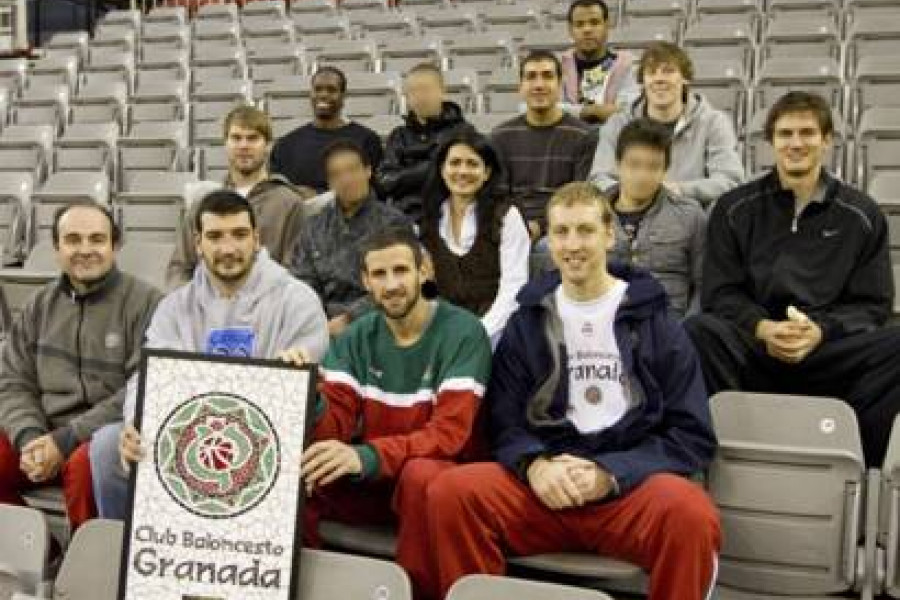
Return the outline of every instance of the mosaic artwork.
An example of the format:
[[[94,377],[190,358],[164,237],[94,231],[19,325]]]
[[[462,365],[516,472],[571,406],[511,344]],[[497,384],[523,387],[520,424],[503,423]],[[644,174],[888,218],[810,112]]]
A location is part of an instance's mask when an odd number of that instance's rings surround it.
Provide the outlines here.
[[[299,553],[300,461],[310,395],[311,370],[286,368],[282,363],[219,358],[149,350],[144,373],[138,426],[149,458],[138,464],[133,481],[135,501],[126,533],[120,599],[184,600],[190,598],[217,600],[288,600],[295,586]]]

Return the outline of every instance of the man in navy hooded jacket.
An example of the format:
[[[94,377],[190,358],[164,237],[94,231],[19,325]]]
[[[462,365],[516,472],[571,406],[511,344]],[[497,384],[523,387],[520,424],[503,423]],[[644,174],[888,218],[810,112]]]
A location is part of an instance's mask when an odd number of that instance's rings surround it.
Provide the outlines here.
[[[548,205],[550,251],[558,271],[525,287],[519,296],[520,307],[510,320],[496,353],[485,401],[491,412],[491,436],[497,463],[466,464],[443,472],[429,487],[426,514],[437,581],[435,595],[442,597],[457,578],[470,573],[503,573],[505,566],[504,554],[525,555],[564,551],[585,551],[631,561],[650,571],[650,600],[700,600],[707,597],[714,583],[721,534],[717,511],[703,489],[685,477],[707,467],[716,446],[701,369],[692,344],[680,325],[667,316],[668,303],[663,287],[645,271],[621,265],[607,265],[606,252],[613,244],[613,215],[607,203],[590,183],[570,183],[556,192]]]

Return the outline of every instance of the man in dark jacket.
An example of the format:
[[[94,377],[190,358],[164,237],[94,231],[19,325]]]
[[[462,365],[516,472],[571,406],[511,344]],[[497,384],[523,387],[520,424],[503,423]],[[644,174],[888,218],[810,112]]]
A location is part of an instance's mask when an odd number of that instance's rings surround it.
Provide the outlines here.
[[[462,130],[473,127],[464,120],[461,109],[457,104],[445,100],[444,80],[440,68],[430,63],[422,63],[414,67],[407,73],[404,86],[407,103],[410,110],[405,118],[406,124],[394,128],[387,141],[385,156],[377,175],[377,180],[380,188],[388,199],[414,221],[418,223],[422,215],[422,192],[431,162],[437,149],[443,141]]]
[[[866,462],[874,467],[882,464],[894,416],[900,408],[900,372],[895,361],[900,347],[900,329],[881,329],[892,312],[893,287],[886,221],[873,199],[834,178],[822,168],[832,138],[833,127],[829,105],[821,97],[803,92],[790,92],[777,101],[769,111],[764,132],[775,150],[776,164],[771,173],[730,191],[718,201],[710,217],[702,294],[703,314],[686,323],[701,356],[708,384],[713,392],[724,389],[833,396],[846,400],[855,410],[859,419]]]
[[[701,369],[690,341],[679,324],[669,317],[665,290],[647,272],[615,263],[607,270],[606,252],[613,240],[613,214],[594,186],[586,183],[571,183],[556,191],[548,206],[550,253],[559,270],[525,287],[519,296],[520,308],[511,318],[496,352],[485,400],[491,411],[491,440],[498,463],[468,464],[445,471],[429,486],[426,517],[438,582],[435,591],[441,597],[457,578],[470,573],[503,573],[505,552],[520,555],[579,550],[627,559],[649,570],[651,600],[699,600],[706,598],[714,582],[721,531],[716,510],[702,488],[683,477],[707,467],[716,446]]]

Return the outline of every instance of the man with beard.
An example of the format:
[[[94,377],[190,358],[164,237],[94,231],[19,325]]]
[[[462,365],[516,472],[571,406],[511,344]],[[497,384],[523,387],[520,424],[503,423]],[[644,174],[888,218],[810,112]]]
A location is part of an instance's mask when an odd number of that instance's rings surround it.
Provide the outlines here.
[[[21,490],[48,484],[62,484],[69,521],[75,529],[94,514],[88,455],[89,440],[96,429],[119,418],[128,377],[137,367],[145,328],[160,296],[158,291],[116,268],[115,259],[120,234],[109,212],[97,204],[77,203],[62,207],[55,216],[52,234],[61,273],[59,279],[46,285],[32,297],[8,334],[0,358],[0,504],[22,504]]]
[[[303,532],[309,545],[319,545],[318,522],[323,518],[352,523],[397,523],[399,529],[396,559],[417,583],[427,581],[430,567],[425,560],[428,541],[421,516],[427,484],[440,472],[456,464],[477,445],[475,419],[490,369],[491,347],[484,329],[475,315],[441,300],[426,300],[419,289],[426,276],[421,246],[410,230],[388,230],[370,237],[362,251],[362,279],[377,308],[353,322],[344,334],[335,341],[322,363],[322,382],[313,444],[303,454],[303,482],[310,497],[305,507]]]
[[[271,170],[284,176],[294,184],[313,188],[319,194],[327,191],[327,183],[321,157],[323,150],[339,139],[350,139],[364,149],[373,168],[377,169],[382,159],[383,150],[380,138],[374,131],[357,123],[345,120],[342,113],[347,86],[347,79],[343,72],[335,67],[326,66],[319,69],[313,76],[311,82],[312,87],[310,99],[314,115],[313,121],[297,128],[278,140],[273,149],[271,159]]]
[[[230,168],[223,187],[233,190],[247,199],[253,209],[261,242],[273,259],[283,265],[287,264],[304,219],[320,210],[326,203],[323,198],[309,199],[315,194],[312,189],[293,186],[284,176],[270,173],[267,166],[273,141],[271,121],[266,113],[252,106],[238,106],[231,110],[224,120],[224,144]],[[197,256],[194,245],[193,217],[189,212],[183,221],[167,271],[167,285],[171,290],[190,280],[197,264]]]
[[[316,294],[273,260],[261,245],[253,211],[245,199],[232,191],[223,190],[210,193],[200,202],[195,214],[196,250],[202,261],[191,282],[172,293],[161,302],[147,330],[145,347],[199,352],[216,355],[262,358],[279,358],[298,363],[300,355],[307,360],[317,360],[329,346],[326,319]],[[136,381],[130,383],[124,413],[125,421],[106,427],[95,435],[91,449],[91,465],[100,517],[123,519],[128,509],[127,479],[124,466],[143,457],[139,434],[132,425],[136,395]]]
[[[834,178],[822,166],[833,139],[833,125],[829,104],[816,94],[795,91],[782,96],[769,110],[764,131],[774,150],[776,166],[765,176],[734,189],[718,200],[710,217],[705,258],[701,314],[685,323],[700,355],[710,392],[727,389],[840,397],[853,407],[859,420],[866,463],[873,468],[881,466],[894,418],[900,407],[900,372],[895,361],[900,345],[900,330],[883,326],[891,314],[894,291],[886,219],[875,202],[860,191]]]

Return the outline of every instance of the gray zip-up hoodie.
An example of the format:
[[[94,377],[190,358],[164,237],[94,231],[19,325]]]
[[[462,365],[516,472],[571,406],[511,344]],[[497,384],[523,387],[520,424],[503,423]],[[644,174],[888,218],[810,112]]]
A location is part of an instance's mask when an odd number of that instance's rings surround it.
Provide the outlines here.
[[[615,219],[615,245],[608,253],[608,259],[645,268],[660,282],[668,295],[673,316],[680,318],[700,311],[703,260],[705,248],[707,215],[697,201],[672,195],[663,187],[647,210],[633,240],[629,240],[619,219]],[[614,188],[607,192],[614,207],[619,195],[619,189]]]
[[[160,303],[147,330],[145,347],[195,352],[239,354],[259,358],[277,358],[282,351],[299,347],[305,349],[316,362],[327,351],[329,340],[326,317],[317,295],[305,284],[293,278],[287,270],[270,258],[264,247],[258,253],[247,281],[233,298],[223,298],[215,288],[204,262],[195,269],[193,279],[170,294]],[[136,378],[131,378],[124,413],[127,421],[133,418],[136,396]]]
[[[115,268],[90,291],[82,295],[75,292],[64,275],[40,289],[30,300],[10,331],[0,356],[0,426],[16,449],[49,432],[61,452],[67,456],[82,442],[87,441],[96,429],[117,419],[121,410],[126,381],[137,366],[144,332],[161,294],[153,287]]]
[[[667,179],[678,184],[680,195],[699,201],[705,207],[744,180],[744,169],[737,147],[737,140],[731,120],[725,113],[713,107],[701,94],[693,92],[688,95],[687,103],[683,113],[676,124]],[[632,104],[629,111],[619,112],[612,116],[601,129],[591,171],[590,179],[604,192],[617,184],[615,150],[619,134],[628,123],[646,115],[646,101],[643,95]]]

